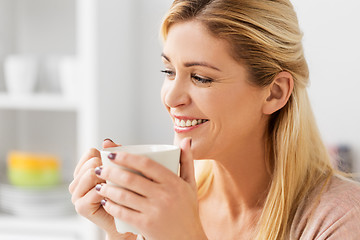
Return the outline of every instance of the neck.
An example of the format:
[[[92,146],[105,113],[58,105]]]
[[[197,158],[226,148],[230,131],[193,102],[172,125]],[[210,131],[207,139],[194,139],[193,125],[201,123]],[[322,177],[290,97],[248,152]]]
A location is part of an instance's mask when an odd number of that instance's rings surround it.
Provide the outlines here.
[[[262,209],[268,190],[271,180],[270,175],[266,168],[265,159],[265,146],[263,138],[258,138],[258,140],[250,141],[241,145],[241,150],[238,146],[236,149],[227,149],[226,154],[217,159],[213,163],[213,170],[214,178],[213,185],[210,190],[211,198],[222,204],[226,204],[232,216],[237,216],[248,213],[257,212]]]

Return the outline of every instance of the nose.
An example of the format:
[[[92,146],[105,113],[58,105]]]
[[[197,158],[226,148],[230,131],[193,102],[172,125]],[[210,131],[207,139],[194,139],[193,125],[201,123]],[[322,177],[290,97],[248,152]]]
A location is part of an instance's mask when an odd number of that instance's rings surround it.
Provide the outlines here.
[[[191,98],[189,92],[189,87],[186,83],[186,80],[178,78],[178,76],[173,80],[165,80],[162,88],[163,102],[167,107],[174,108],[188,105],[191,101]]]

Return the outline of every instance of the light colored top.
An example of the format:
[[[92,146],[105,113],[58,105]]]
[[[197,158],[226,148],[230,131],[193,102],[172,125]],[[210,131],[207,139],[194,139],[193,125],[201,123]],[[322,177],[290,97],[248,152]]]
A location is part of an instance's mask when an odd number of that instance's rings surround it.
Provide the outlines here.
[[[300,205],[296,213],[290,232],[290,240],[360,240],[360,184],[346,179],[345,178],[336,176],[331,179],[326,187],[318,186]]]
[[[360,184],[341,177],[332,177],[332,178],[324,189],[322,184],[313,190],[309,196],[300,204],[293,221],[290,232],[290,240],[360,240]],[[144,239],[141,235],[137,235],[137,240],[142,240]]]

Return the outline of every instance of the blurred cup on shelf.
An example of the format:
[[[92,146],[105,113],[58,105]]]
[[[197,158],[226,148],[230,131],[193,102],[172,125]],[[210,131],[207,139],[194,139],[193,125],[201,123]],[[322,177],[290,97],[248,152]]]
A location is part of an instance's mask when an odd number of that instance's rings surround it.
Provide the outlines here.
[[[4,65],[4,69],[5,81],[7,92],[11,95],[21,96],[26,95],[32,94],[36,85],[38,69],[38,63],[37,58],[33,56],[19,55],[11,55],[5,58]]]
[[[66,98],[73,99],[77,96],[78,80],[78,62],[76,57],[74,56],[65,56],[60,59],[59,64],[59,73],[61,89],[64,97]]]
[[[132,169],[125,168],[118,165],[112,162],[108,157],[110,153],[125,152],[137,155],[145,156],[159,163],[167,168],[177,175],[179,166],[180,158],[180,148],[176,146],[172,145],[130,145],[124,146],[111,148],[107,148],[100,151],[102,160],[103,166],[123,168],[124,169],[135,173],[139,175],[144,176],[143,174]],[[122,233],[131,232],[135,234],[139,234],[139,231],[134,227],[120,220],[115,218],[115,224],[118,232]],[[127,186],[119,186],[110,182],[106,182],[109,184],[112,184],[118,187],[127,188]]]
[[[10,183],[16,186],[27,187],[41,187],[52,186],[56,185],[60,183],[61,176],[60,171],[60,162],[59,158],[55,155],[46,154],[42,153],[26,152],[22,151],[9,151],[7,158],[7,171],[8,179]]]
[[[59,93],[61,88],[60,86],[59,79],[59,62],[61,58],[60,56],[54,55],[49,55],[45,56],[42,56],[39,62],[39,69],[38,78],[39,82],[38,89],[36,89],[40,92],[47,93]]]

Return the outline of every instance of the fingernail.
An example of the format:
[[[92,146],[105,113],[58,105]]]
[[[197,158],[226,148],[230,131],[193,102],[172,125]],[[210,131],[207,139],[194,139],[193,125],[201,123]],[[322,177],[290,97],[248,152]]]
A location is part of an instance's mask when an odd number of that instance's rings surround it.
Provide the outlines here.
[[[111,141],[113,144],[114,142],[112,139],[108,138],[107,138],[102,141]]]
[[[102,169],[101,165],[100,167],[96,167],[95,170],[95,174],[100,175],[102,170]]]
[[[102,199],[101,201],[101,205],[104,206],[105,206],[105,205],[107,201],[106,199]]]
[[[102,185],[101,184],[97,184],[95,188],[97,191],[100,191],[102,187]]]
[[[116,156],[116,153],[110,153],[108,156],[108,157],[110,160],[114,160]]]

